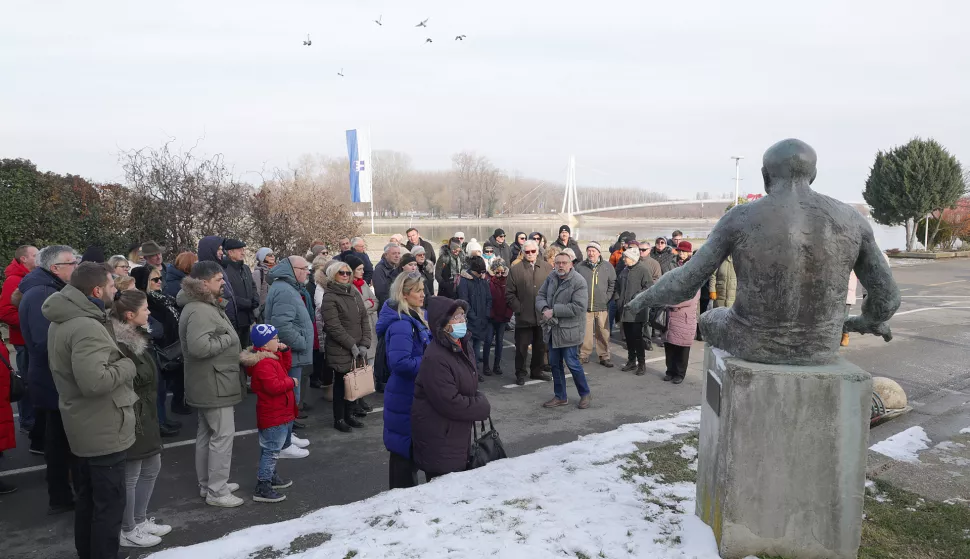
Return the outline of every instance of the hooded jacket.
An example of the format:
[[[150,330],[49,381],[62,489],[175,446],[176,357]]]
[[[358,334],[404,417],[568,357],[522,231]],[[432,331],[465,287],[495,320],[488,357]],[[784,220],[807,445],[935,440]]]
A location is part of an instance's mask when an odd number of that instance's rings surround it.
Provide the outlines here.
[[[23,295],[19,306],[20,326],[29,358],[27,381],[34,406],[45,410],[58,410],[58,393],[52,375],[48,357],[48,330],[51,322],[42,313],[42,306],[49,297],[58,292],[65,286],[64,282],[50,271],[37,267],[23,278],[18,289]]]
[[[13,292],[17,290],[22,280],[29,272],[25,266],[14,258],[4,271],[5,276],[0,293],[0,321],[8,325],[9,329],[9,340],[12,345],[19,346],[24,346],[25,342],[20,329],[20,317],[17,306],[12,304],[11,299]]]
[[[314,304],[305,288],[296,280],[295,271],[289,258],[280,261],[270,272],[270,286],[263,314],[263,322],[274,325],[278,330],[279,339],[290,348],[292,355],[292,367],[312,365],[313,359],[312,355],[314,343]]]
[[[497,258],[500,257],[506,262],[511,262],[511,247],[504,241],[501,243],[498,242],[493,234],[488,240],[483,243],[483,248],[492,247]]]
[[[354,365],[351,347],[355,345],[369,348],[371,344],[370,322],[360,293],[351,283],[343,284],[335,282],[330,282],[321,302],[321,315],[323,319],[326,337],[324,346],[327,364],[340,374],[351,371]]]
[[[676,267],[676,256],[674,255],[670,246],[666,246],[661,252],[657,250],[656,246],[654,246],[649,253],[650,258],[654,259],[660,266],[663,275]]]
[[[297,403],[295,397],[295,379],[287,375],[292,366],[292,352],[288,349],[284,351],[272,352],[250,348],[242,352],[239,357],[240,362],[246,369],[247,374],[252,378],[251,386],[257,397],[256,413],[257,417],[257,428],[261,430],[286,424],[296,419],[297,411]]]
[[[179,320],[179,337],[183,353],[185,396],[186,404],[203,409],[227,407],[237,404],[242,400],[241,366],[239,362],[240,342],[235,329],[225,312],[227,302],[225,298],[217,298],[207,290],[202,280],[186,276],[176,302],[182,309]]]
[[[426,349],[416,377],[414,397],[411,412],[411,426],[414,460],[420,469],[437,475],[466,470],[473,422],[486,420],[490,414],[490,405],[485,395],[478,391],[478,375],[469,332],[458,344],[444,330],[448,320],[459,308],[467,310],[467,304],[463,301],[434,296],[428,304],[428,314],[433,340]]]
[[[218,258],[218,251],[224,241],[223,237],[213,236],[207,236],[200,240],[197,253],[199,261],[209,261],[214,262],[222,266],[223,264],[222,260]],[[233,290],[233,287],[227,276],[223,293],[223,298],[225,301],[225,313],[235,329],[238,325],[237,317],[238,311],[236,304],[236,296]]]
[[[234,295],[234,300],[237,312],[237,324],[239,328],[248,327],[254,323],[256,313],[260,305],[259,290],[253,279],[253,274],[248,265],[241,261],[235,262],[226,257],[222,263],[225,273],[226,282],[231,285],[231,290]]]
[[[377,336],[385,338],[386,360],[390,375],[384,390],[384,408],[383,412],[384,424],[383,439],[386,449],[405,458],[411,458],[411,412],[414,395],[414,384],[425,350],[431,341],[430,330],[426,324],[411,314],[399,314],[396,301],[389,301],[381,308],[376,328]]]
[[[531,327],[539,325],[538,317],[535,307],[535,301],[539,290],[545,280],[552,271],[552,267],[540,255],[534,265],[524,259],[511,267],[507,281],[506,301],[508,305],[516,314],[516,327]]]
[[[133,381],[133,389],[138,399],[134,404],[133,409],[135,424],[135,442],[128,450],[126,460],[138,460],[150,457],[161,452],[162,448],[159,426],[157,401],[158,385],[158,370],[153,347],[149,338],[149,332],[127,323],[111,319],[112,329],[122,354],[133,362],[135,367],[135,375]]]
[[[553,310],[553,318],[542,323],[544,338],[551,348],[559,349],[581,345],[585,336],[586,316],[588,305],[588,293],[585,279],[574,268],[562,277],[555,273],[550,274],[543,283],[537,295],[535,306],[537,314],[541,318],[542,311],[547,308]]]
[[[132,386],[136,371],[134,362],[123,355],[108,328],[108,321],[104,308],[73,286],[69,285],[47,299],[42,306],[43,315],[51,322],[48,337],[49,358],[53,379],[59,395],[59,406],[65,431],[73,454],[80,457],[102,456],[127,450],[135,441],[135,419],[133,406],[139,400]]]
[[[163,293],[173,298],[176,298],[181,288],[181,282],[187,275],[173,265],[169,265],[164,272]]]
[[[732,307],[736,297],[737,283],[737,278],[734,267],[732,256],[728,255],[726,259],[721,263],[715,273],[711,275],[708,285],[708,292],[716,292],[716,300],[714,303],[715,308],[722,307]],[[853,304],[855,296],[852,292]]]
[[[514,239],[510,247],[510,259],[506,260],[506,261],[510,266],[513,261],[517,259],[522,249],[522,245],[518,243],[518,239],[520,235],[525,235],[525,233],[520,231],[521,232],[516,232]]]
[[[458,298],[468,303],[468,308],[466,318],[468,330],[476,340],[484,340],[488,329],[492,305],[491,289],[485,275],[477,275],[470,270],[462,272],[458,287]]]
[[[574,268],[586,281],[588,289],[588,301],[587,312],[599,312],[608,310],[609,301],[613,299],[615,294],[617,275],[612,265],[601,257],[595,266],[588,258]]]

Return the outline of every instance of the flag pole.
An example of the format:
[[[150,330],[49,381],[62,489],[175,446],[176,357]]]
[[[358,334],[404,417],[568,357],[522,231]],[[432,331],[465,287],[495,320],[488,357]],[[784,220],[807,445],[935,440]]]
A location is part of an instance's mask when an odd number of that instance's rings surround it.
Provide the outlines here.
[[[374,198],[373,179],[371,182],[371,234],[373,235],[375,234],[374,219],[375,219],[374,212]],[[370,128],[367,129],[368,141],[369,146],[371,141],[370,132]],[[370,162],[367,163],[370,164]]]

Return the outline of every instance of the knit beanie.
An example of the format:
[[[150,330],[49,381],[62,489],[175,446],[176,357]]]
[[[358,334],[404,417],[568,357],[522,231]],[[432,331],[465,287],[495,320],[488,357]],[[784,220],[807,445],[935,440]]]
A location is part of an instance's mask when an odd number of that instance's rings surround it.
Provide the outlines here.
[[[564,231],[569,232],[571,235],[571,229],[566,223],[559,228],[559,234],[560,234]]]
[[[343,262],[350,268],[352,272],[364,264],[363,260],[359,257],[353,254],[349,254],[343,257]]]
[[[147,292],[150,274],[153,268],[148,266],[140,266],[130,270],[130,275],[134,280],[136,289],[140,291]]]
[[[416,262],[415,256],[409,252],[406,252],[401,258],[399,263],[397,267],[399,269],[403,269],[407,264]]]
[[[561,254],[565,254],[568,255],[571,260],[575,261],[577,257],[577,256],[571,248],[566,248],[561,251]]]
[[[635,263],[639,261],[640,257],[639,248],[629,248],[623,252],[623,256],[631,259]]]
[[[586,248],[587,252],[589,248],[593,248],[602,255],[602,251],[601,246],[598,242],[594,241],[590,241],[586,246]]]
[[[252,327],[250,335],[251,341],[255,348],[260,348],[277,336],[278,332],[277,328],[270,324],[257,324]]]
[[[267,247],[262,247],[257,251],[255,256],[257,264],[263,263],[265,259],[268,255],[273,254],[273,250]]]
[[[415,256],[422,254],[426,254],[426,250],[422,245],[418,244],[413,247],[410,251],[411,255]]]
[[[467,253],[470,254],[477,251],[477,252],[481,253],[483,249],[482,245],[474,238],[467,243],[466,249]]]

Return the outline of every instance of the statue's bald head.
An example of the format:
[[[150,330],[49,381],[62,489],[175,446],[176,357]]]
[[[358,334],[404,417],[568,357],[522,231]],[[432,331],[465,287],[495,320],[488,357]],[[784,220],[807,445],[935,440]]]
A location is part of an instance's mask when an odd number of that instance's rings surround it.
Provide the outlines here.
[[[764,178],[766,191],[770,191],[771,185],[779,183],[795,183],[805,180],[809,185],[815,180],[817,173],[817,154],[811,146],[800,140],[790,138],[779,142],[770,147],[764,154],[762,173]]]

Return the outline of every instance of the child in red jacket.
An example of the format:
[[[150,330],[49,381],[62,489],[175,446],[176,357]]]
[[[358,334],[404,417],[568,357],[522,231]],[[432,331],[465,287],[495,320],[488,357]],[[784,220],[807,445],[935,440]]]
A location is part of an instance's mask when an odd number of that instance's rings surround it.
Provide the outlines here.
[[[280,502],[286,498],[276,490],[292,486],[292,480],[282,480],[275,469],[279,458],[301,458],[310,454],[304,447],[309,445],[309,441],[292,434],[292,426],[297,414],[297,404],[294,391],[296,380],[287,374],[292,364],[292,355],[288,347],[279,341],[276,328],[268,324],[256,324],[251,331],[252,347],[243,352],[240,359],[251,379],[251,386],[257,397],[257,422],[259,442],[261,450],[257,474],[257,485],[253,495],[254,502]]]
[[[3,455],[3,451],[15,448],[16,444],[13,412],[10,400],[12,363],[10,363],[8,351],[4,342],[0,339],[0,459]],[[0,480],[0,495],[14,492],[18,487]]]

